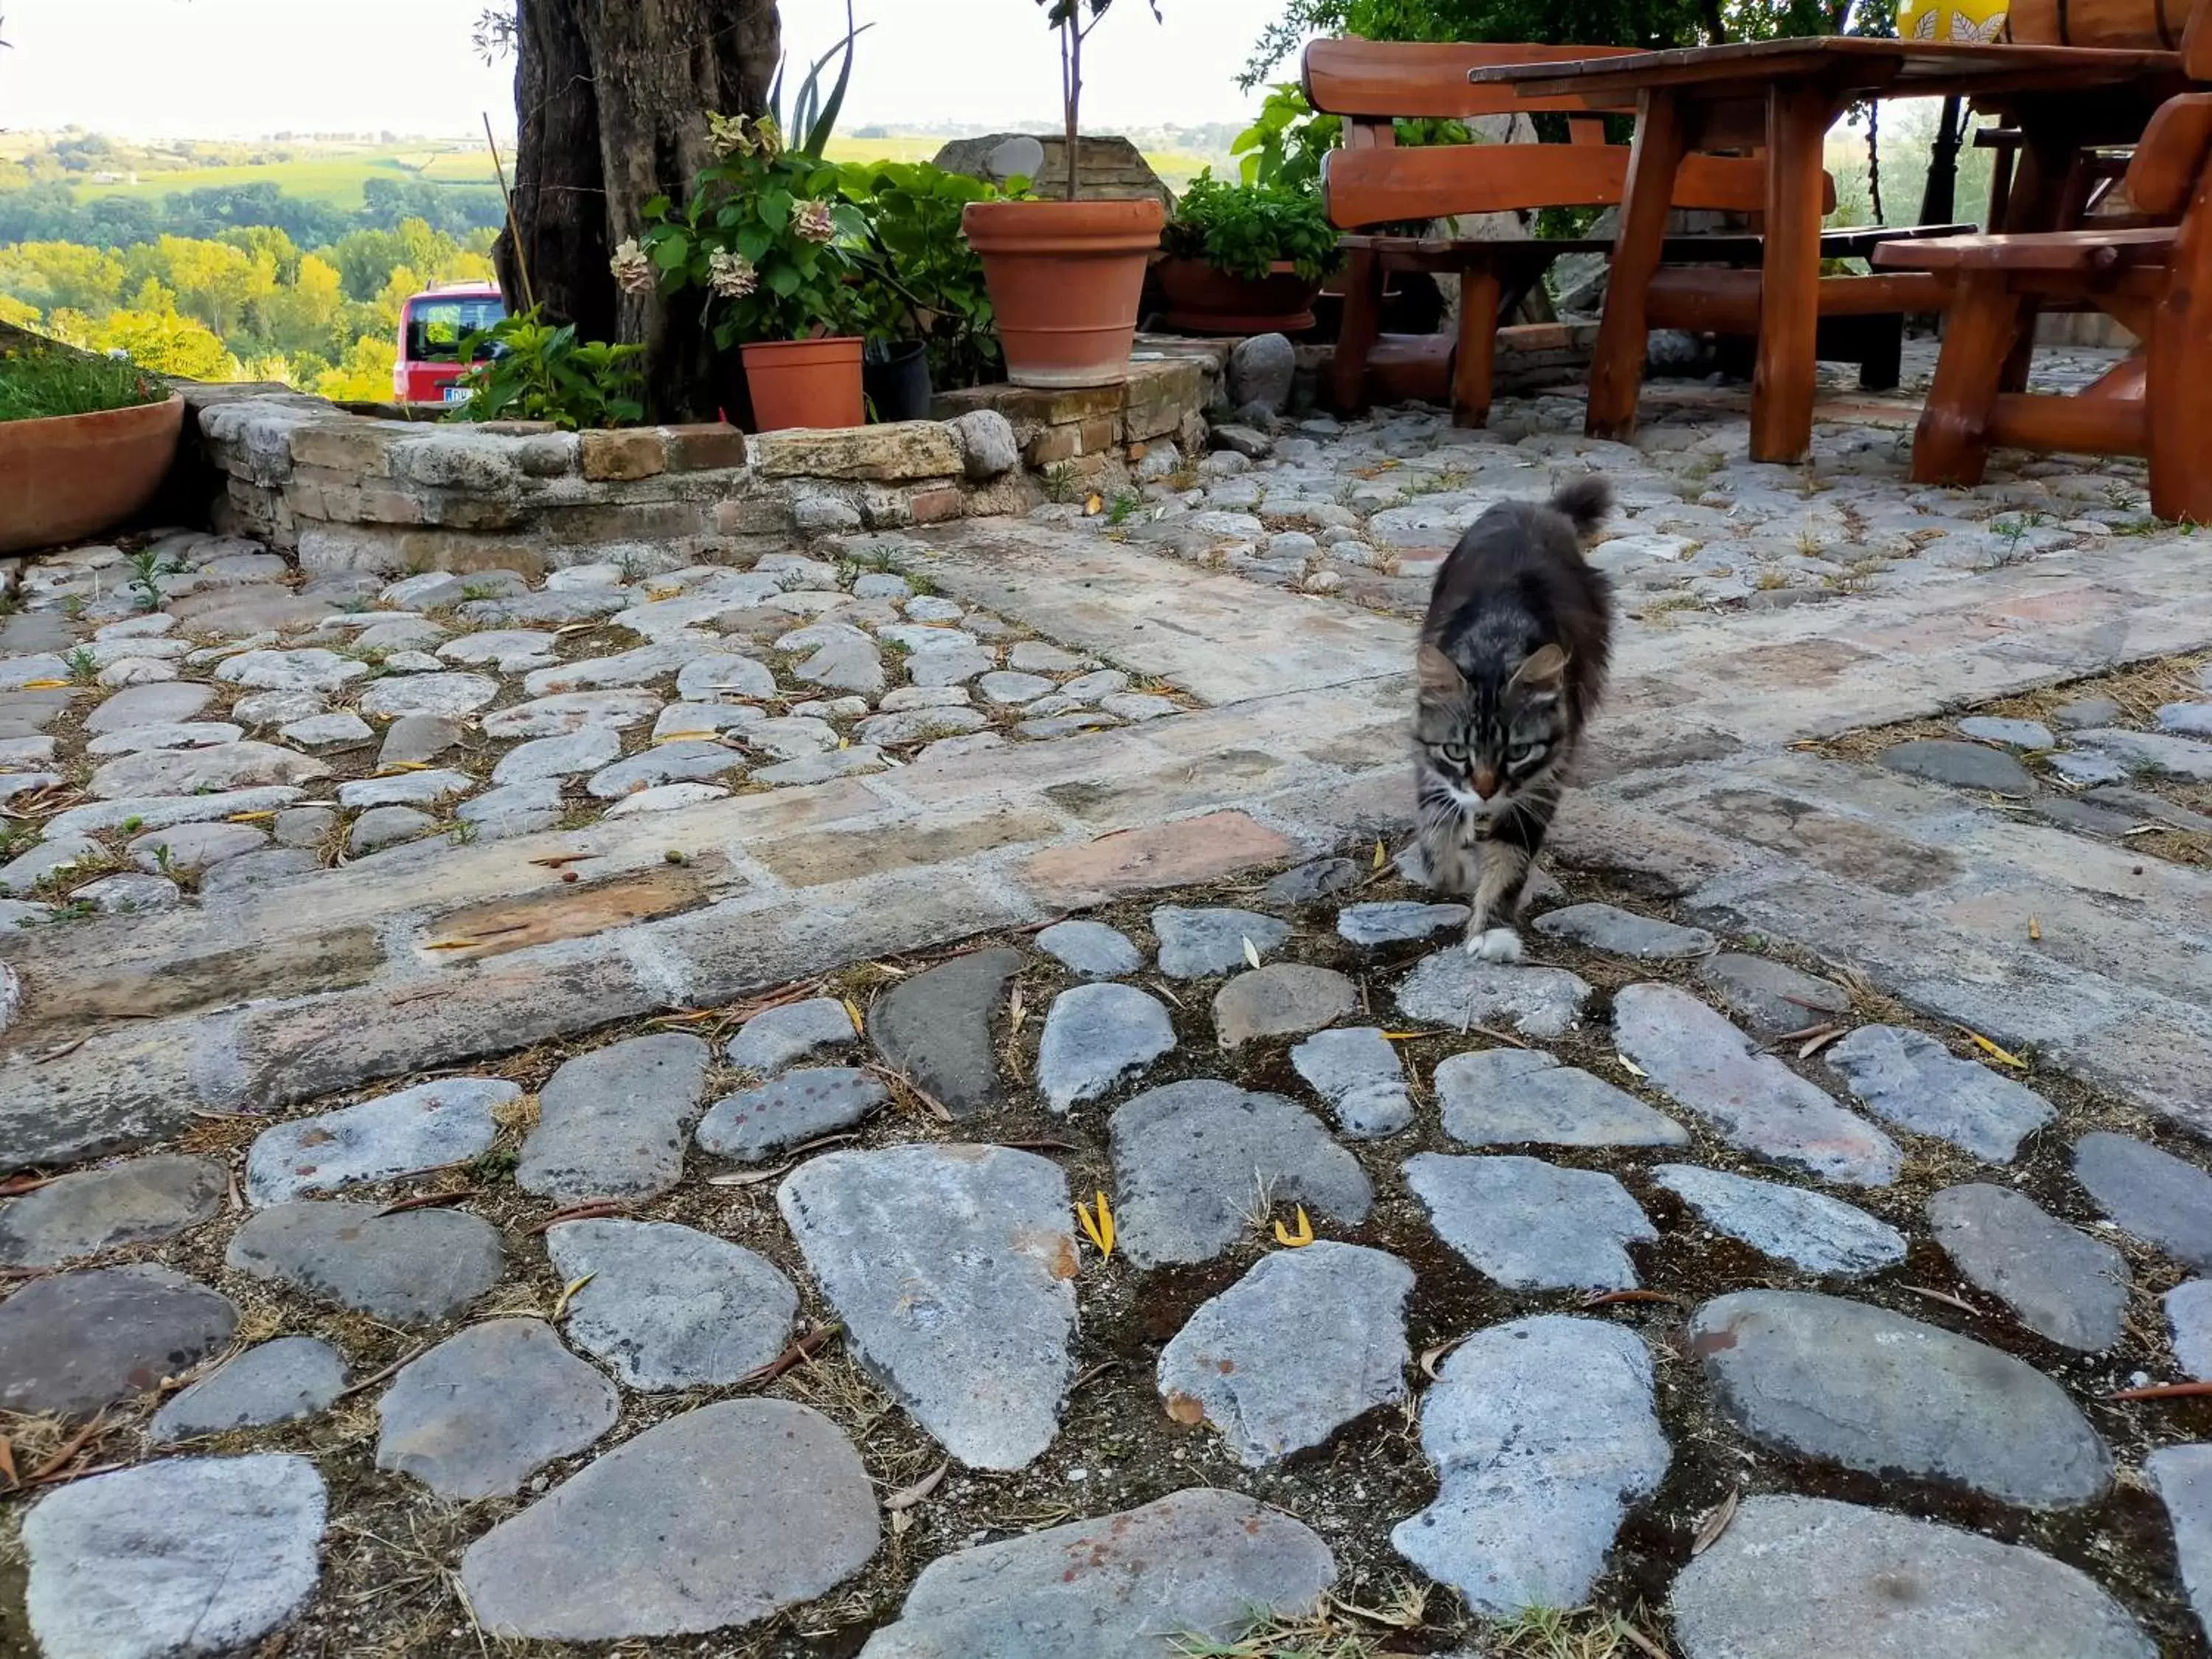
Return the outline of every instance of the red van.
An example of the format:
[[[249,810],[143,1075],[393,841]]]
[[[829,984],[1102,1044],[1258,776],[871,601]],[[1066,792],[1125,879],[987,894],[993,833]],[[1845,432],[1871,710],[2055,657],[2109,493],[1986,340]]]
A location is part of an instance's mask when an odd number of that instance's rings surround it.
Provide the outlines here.
[[[402,311],[393,380],[395,401],[404,404],[450,404],[465,401],[467,394],[456,384],[470,366],[460,361],[459,342],[470,333],[492,327],[507,314],[496,285],[473,281],[434,286],[409,298]]]

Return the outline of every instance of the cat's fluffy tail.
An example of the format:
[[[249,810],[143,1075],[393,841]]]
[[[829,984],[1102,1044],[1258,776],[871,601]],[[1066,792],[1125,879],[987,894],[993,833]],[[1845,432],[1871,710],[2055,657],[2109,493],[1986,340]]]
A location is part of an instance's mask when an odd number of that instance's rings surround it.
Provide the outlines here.
[[[1615,497],[1609,482],[1602,475],[1590,474],[1562,485],[1551,498],[1550,507],[1569,520],[1578,537],[1586,538],[1593,533],[1613,510]]]

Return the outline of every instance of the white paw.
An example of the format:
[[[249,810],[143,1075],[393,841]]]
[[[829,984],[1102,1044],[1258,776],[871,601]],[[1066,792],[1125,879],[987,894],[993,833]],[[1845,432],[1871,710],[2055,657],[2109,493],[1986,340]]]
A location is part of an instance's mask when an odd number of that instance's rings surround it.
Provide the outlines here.
[[[1466,951],[1486,962],[1496,963],[1509,963],[1520,962],[1522,951],[1522,942],[1516,930],[1499,926],[1478,933],[1470,933],[1466,941]]]

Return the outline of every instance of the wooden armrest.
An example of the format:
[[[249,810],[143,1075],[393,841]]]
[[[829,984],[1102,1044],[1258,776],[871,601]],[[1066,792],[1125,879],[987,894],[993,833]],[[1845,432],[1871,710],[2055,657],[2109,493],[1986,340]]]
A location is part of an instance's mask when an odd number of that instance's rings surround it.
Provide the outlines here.
[[[2172,227],[2147,228],[1971,235],[1887,243],[1875,249],[1872,262],[1880,268],[1934,270],[1994,270],[2088,273],[2133,265],[2160,264],[2170,253],[2178,234]]]

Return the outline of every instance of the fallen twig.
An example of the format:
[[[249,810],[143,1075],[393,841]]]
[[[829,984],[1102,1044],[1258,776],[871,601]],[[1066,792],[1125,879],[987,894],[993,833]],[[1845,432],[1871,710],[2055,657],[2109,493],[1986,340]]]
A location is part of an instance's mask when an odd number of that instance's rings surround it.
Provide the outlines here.
[[[425,1194],[398,1200],[380,1209],[378,1216],[386,1216],[405,1212],[457,1202],[482,1194],[483,1188],[470,1187],[447,1193]]]
[[[427,1342],[418,1345],[402,1357],[368,1376],[342,1390],[337,1397],[343,1399],[367,1390],[392,1375],[427,1351],[430,1345]]]
[[[1950,1306],[1971,1316],[1980,1316],[1982,1310],[1957,1296],[1930,1288],[1905,1284],[1901,1288],[1911,1293]]]
[[[738,1386],[766,1385],[811,1357],[832,1340],[842,1334],[843,1328],[841,1322],[833,1322],[797,1340],[773,1360],[738,1379]]]
[[[569,1221],[622,1216],[626,1213],[629,1206],[623,1201],[611,1199],[600,1199],[567,1207],[554,1213],[526,1231],[526,1236],[534,1236],[544,1233],[554,1226]]]
[[[2154,1385],[2116,1391],[2105,1397],[2112,1401],[2133,1401],[2212,1397],[2212,1380]]]

